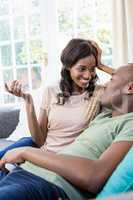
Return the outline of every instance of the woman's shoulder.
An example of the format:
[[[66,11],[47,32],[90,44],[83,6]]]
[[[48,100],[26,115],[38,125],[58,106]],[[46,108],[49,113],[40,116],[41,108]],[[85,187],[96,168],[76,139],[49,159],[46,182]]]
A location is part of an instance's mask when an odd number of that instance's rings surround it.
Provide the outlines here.
[[[102,85],[96,85],[93,95],[93,97],[101,95],[100,96],[102,95],[104,90],[104,86]]]
[[[44,87],[43,88],[43,93],[45,93],[46,95],[46,93],[50,95],[57,95],[60,91],[59,84],[57,83],[53,85],[47,85]]]
[[[95,88],[95,90],[100,90],[104,89],[104,85],[100,84],[97,84]]]

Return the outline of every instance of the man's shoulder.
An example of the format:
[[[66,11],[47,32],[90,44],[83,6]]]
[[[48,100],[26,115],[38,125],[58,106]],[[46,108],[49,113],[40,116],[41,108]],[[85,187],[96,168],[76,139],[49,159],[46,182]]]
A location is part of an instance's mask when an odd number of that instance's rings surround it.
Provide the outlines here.
[[[101,112],[99,113],[93,121],[101,119],[108,118],[106,117],[112,118],[112,110],[106,108],[102,108]]]
[[[119,118],[119,121],[116,116],[116,118],[117,130],[116,128],[117,134],[117,135],[114,141],[114,142],[118,141],[116,142],[121,141],[133,141],[133,112],[132,113],[128,113],[123,115]]]
[[[130,129],[130,125],[133,129],[133,112],[128,113],[120,116],[122,117],[119,118],[120,123],[124,125],[122,126],[129,126]]]

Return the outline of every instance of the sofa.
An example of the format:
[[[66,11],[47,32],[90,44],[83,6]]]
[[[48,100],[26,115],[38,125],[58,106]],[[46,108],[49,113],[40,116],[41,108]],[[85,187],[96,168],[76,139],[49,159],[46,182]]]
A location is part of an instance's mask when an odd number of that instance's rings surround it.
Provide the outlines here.
[[[20,108],[19,107],[7,106],[9,107],[5,106],[0,108],[0,150],[1,150],[8,145],[13,143],[14,142],[6,139],[15,129],[19,121]],[[105,200],[133,200],[133,192],[129,192],[127,193],[115,196],[103,198]]]
[[[17,107],[9,106],[4,106],[0,108],[0,150],[12,143],[13,143],[13,141],[7,140],[6,139],[15,129],[19,121],[19,114],[20,108],[16,106]]]

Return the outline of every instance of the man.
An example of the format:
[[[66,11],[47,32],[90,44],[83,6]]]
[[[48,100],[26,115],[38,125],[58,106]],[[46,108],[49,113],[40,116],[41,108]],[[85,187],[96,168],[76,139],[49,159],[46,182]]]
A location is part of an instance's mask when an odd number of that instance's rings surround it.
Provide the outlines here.
[[[18,167],[7,175],[3,174],[4,178],[0,182],[0,200],[7,200],[9,195],[11,200],[26,200],[30,199],[34,200],[63,199],[67,199],[74,200],[72,199],[84,200],[89,198],[94,195],[99,191],[133,144],[133,105],[132,107],[133,99],[133,64],[129,64],[126,66],[120,67],[113,75],[111,79],[106,86],[101,102],[102,106],[113,110],[112,111],[108,110],[98,115],[88,128],[75,140],[75,142],[58,154],[54,154],[50,152],[44,152],[40,149],[29,147],[11,150],[1,159],[0,164],[2,169],[6,163],[25,163]]]

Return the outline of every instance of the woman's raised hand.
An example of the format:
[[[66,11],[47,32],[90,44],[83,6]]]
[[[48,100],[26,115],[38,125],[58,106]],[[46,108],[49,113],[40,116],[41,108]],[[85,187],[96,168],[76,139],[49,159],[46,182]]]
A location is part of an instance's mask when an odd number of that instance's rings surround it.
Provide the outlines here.
[[[29,93],[25,93],[22,88],[22,83],[20,82],[21,81],[15,80],[11,82],[7,84],[8,83],[5,83],[5,87],[8,92],[18,97],[21,97],[25,100],[30,103],[32,102],[32,97]]]
[[[8,83],[5,83],[5,87],[8,92],[18,97],[20,97],[24,98],[25,94],[23,90],[22,89],[22,85],[20,81],[16,80],[12,81],[11,82],[7,84]]]

